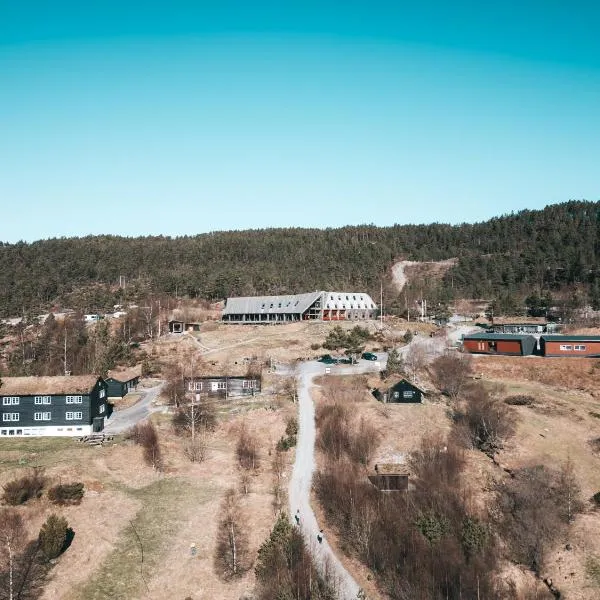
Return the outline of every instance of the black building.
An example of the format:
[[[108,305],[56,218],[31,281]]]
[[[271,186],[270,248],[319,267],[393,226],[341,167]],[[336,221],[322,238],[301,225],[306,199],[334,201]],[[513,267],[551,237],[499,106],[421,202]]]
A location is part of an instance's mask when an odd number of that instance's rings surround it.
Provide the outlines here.
[[[104,429],[104,421],[107,416],[107,384],[101,379],[91,375],[81,376],[34,377],[3,377],[0,389],[0,436],[81,436]]]
[[[406,379],[401,379],[400,381],[386,389],[382,389],[376,388],[372,393],[378,400],[384,403],[421,403],[425,392],[415,385],[410,382]]]
[[[135,367],[130,369],[114,370],[109,371],[105,380],[107,385],[107,391],[109,399],[121,399],[128,393],[136,389],[140,379],[141,372],[141,368]]]
[[[252,396],[261,392],[261,379],[260,375],[249,375],[245,376],[206,376],[190,378],[185,378],[185,388],[187,392],[198,393],[204,396],[221,397],[229,397]]]

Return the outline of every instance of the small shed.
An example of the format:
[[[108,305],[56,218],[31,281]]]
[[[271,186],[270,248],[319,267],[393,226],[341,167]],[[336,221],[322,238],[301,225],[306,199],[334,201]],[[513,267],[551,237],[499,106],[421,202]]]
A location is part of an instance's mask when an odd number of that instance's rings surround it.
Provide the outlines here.
[[[409,475],[405,465],[394,463],[379,463],[375,465],[374,473],[368,475],[369,481],[380,491],[388,492],[401,491],[405,491],[408,489]]]
[[[376,388],[372,393],[378,400],[384,403],[421,403],[425,392],[420,388],[406,379],[404,378],[385,389]]]
[[[141,375],[141,366],[139,365],[135,367],[127,369],[117,369],[109,371],[105,380],[107,384],[108,396],[109,399],[121,399],[128,393],[137,388]]]
[[[180,320],[170,320],[168,323],[170,333],[184,333],[188,331],[200,331],[200,322],[187,322]]]
[[[515,334],[479,333],[476,333],[463,336],[463,347],[466,352],[477,354],[484,354],[505,355],[522,356],[534,354],[537,347],[537,341],[535,337],[531,335]]]

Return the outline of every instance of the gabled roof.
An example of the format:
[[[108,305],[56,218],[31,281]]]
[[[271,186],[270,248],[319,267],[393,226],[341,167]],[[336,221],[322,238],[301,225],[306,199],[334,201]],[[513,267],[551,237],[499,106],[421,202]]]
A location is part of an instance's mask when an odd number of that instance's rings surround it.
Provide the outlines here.
[[[405,378],[401,378],[401,379],[396,382],[396,383],[389,385],[389,389],[391,389],[400,384],[405,383],[413,387],[419,391],[422,393],[420,394],[426,395],[426,392],[421,388]]]
[[[0,396],[56,395],[64,395],[87,394],[92,390],[98,381],[98,377],[91,375],[84,375],[80,376],[48,376],[38,377],[34,376],[22,377],[2,377],[2,384],[0,387]]]
[[[522,341],[520,342],[528,341],[531,339],[535,339],[535,337],[530,335],[524,334],[511,334],[489,333],[481,332],[483,333],[479,333],[467,334],[463,335],[463,340],[467,340],[471,339],[478,340],[484,340],[497,341],[501,340],[508,341]]]
[[[322,292],[316,290],[315,292],[293,295],[269,296],[245,297],[236,297],[228,298],[222,314],[276,314],[304,313],[320,296]]]
[[[107,375],[107,379],[112,379],[119,382],[124,383],[128,382],[141,376],[141,365],[137,365],[137,366],[125,369],[116,369],[108,371]]]
[[[587,341],[592,342],[600,342],[600,335],[574,334],[572,335],[543,335],[539,337],[546,342],[551,341],[558,342],[562,341],[567,342],[583,342]]]

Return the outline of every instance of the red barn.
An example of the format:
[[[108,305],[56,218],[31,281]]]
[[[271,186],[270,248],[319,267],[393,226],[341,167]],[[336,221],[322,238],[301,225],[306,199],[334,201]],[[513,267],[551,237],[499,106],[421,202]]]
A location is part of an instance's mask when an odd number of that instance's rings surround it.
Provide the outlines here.
[[[542,335],[540,338],[540,348],[543,356],[556,357],[566,356],[583,357],[600,357],[600,336],[580,335]]]
[[[537,341],[535,337],[530,335],[518,335],[487,333],[477,333],[463,336],[463,349],[471,353],[520,356],[533,354],[537,346]]]

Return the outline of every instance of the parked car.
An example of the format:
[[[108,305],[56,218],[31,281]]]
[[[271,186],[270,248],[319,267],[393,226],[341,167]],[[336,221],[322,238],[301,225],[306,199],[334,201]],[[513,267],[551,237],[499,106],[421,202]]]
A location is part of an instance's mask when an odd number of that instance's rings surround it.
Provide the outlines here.
[[[375,361],[379,359],[378,358],[376,354],[370,352],[366,352],[362,354],[362,359],[371,361]]]
[[[338,360],[334,358],[331,355],[327,354],[322,356],[318,359],[318,362],[321,362],[325,364],[337,364]]]

